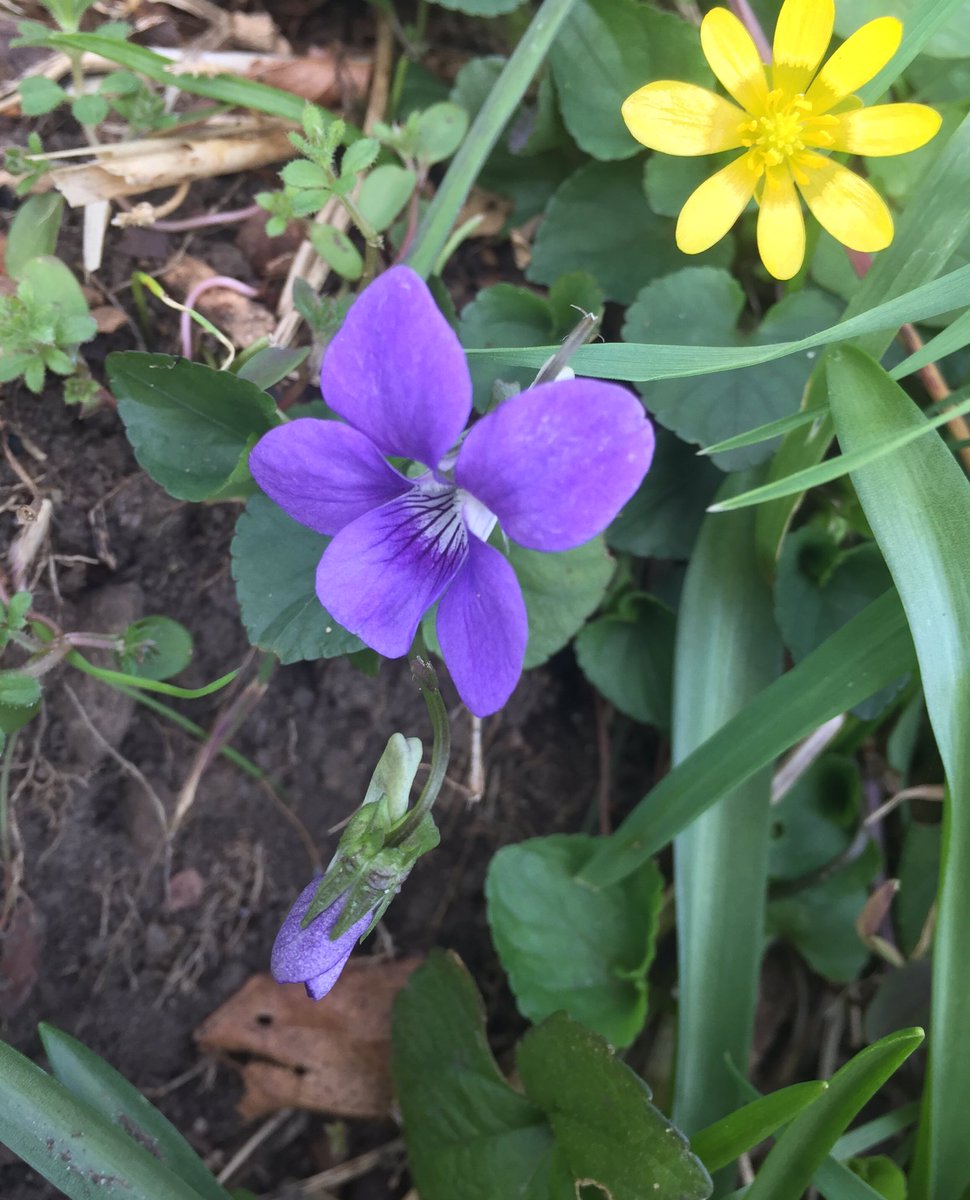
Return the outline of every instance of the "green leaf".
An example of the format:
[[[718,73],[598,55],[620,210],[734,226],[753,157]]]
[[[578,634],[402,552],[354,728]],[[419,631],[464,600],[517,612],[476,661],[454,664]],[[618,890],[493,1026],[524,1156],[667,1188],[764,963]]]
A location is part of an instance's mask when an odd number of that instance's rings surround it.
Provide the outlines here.
[[[644,174],[644,188],[650,208],[659,216],[677,217],[692,192],[723,165],[716,156],[682,157],[656,153],[647,158]]]
[[[38,305],[49,305],[63,318],[83,318],[87,323],[85,336],[77,338],[77,342],[89,340],[96,332],[95,322],[90,318],[88,306],[78,281],[68,267],[59,259],[51,255],[42,255],[31,259],[21,268],[21,286],[30,286]]]
[[[907,1200],[907,1189],[906,1178],[903,1172],[891,1159],[884,1155],[851,1158],[847,1164],[854,1174],[864,1181],[885,1200]]]
[[[14,709],[32,709],[38,704],[42,693],[40,682],[36,677],[17,670],[0,670],[0,705]]]
[[[297,661],[329,658],[362,650],[364,643],[337,624],[317,599],[315,588],[316,568],[329,539],[293,521],[287,514],[263,494],[252,495],[238,521],[232,545],[232,569],[243,622],[252,644],[276,653],[284,665]]]
[[[642,1029],[647,1013],[646,974],[653,957],[664,880],[651,862],[619,883],[592,893],[575,879],[595,848],[594,839],[579,835],[551,835],[500,848],[489,865],[485,889],[492,937],[522,1014],[536,1022],[561,1009],[617,1046],[628,1046]]]
[[[680,833],[674,843],[678,954],[681,988],[673,1115],[688,1134],[735,1109],[744,1096],[730,1063],[745,1064],[749,1059],[757,1003],[767,881],[771,771],[765,769],[728,791]],[[753,513],[745,519],[725,522],[708,516],[701,530],[686,574],[679,608],[674,661],[671,752],[674,771],[713,735],[722,730],[775,680],[782,668],[781,642],[771,618],[770,592],[756,560]],[[730,477],[719,494],[744,485],[743,477]]]
[[[401,212],[413,193],[416,183],[416,177],[414,171],[392,164],[384,164],[371,171],[361,182],[357,199],[359,209],[377,232],[383,232],[391,226]]]
[[[314,224],[309,231],[309,238],[317,254],[335,271],[344,278],[352,282],[358,280],[363,272],[363,259],[360,253],[347,234],[329,225]]]
[[[592,162],[580,168],[559,187],[548,206],[533,248],[533,256],[526,274],[530,281],[549,284],[566,272],[585,270],[594,276],[608,299],[630,304],[646,281],[678,269],[684,260],[673,239],[673,222],[655,215],[648,206],[642,187],[642,168],[638,160],[605,163]],[[732,249],[728,238],[696,260],[705,263],[725,264],[731,257]]]
[[[287,163],[280,172],[280,177],[288,187],[303,189],[329,189],[331,177],[327,170],[319,164],[300,158]]]
[[[513,11],[522,4],[524,0],[432,0],[432,2],[450,10],[457,11],[474,16],[494,17]]]
[[[585,675],[604,697],[618,709],[635,720],[664,729],[669,728],[673,661],[673,649],[676,620],[674,612],[653,597],[644,595],[626,601],[620,613],[606,615],[586,625],[578,635],[575,646],[578,662]]]
[[[877,546],[868,542],[843,551],[829,530],[818,525],[809,525],[786,537],[776,579],[775,610],[787,646],[796,661],[800,661],[839,628],[891,586],[891,577]]]
[[[25,268],[30,260],[39,256],[54,256],[65,205],[63,197],[57,191],[28,197],[19,208],[10,225],[5,250],[5,271],[12,279],[21,280]]]
[[[632,92],[652,79],[671,78],[709,86],[712,82],[695,29],[679,17],[637,4],[636,0],[579,0],[554,42],[549,59],[564,122],[579,147],[595,158],[607,160],[629,158],[643,149],[626,128],[620,113],[621,104]]]
[[[193,649],[192,636],[186,628],[172,619],[164,616],[151,616],[141,619],[130,625],[124,634],[124,648],[118,656],[119,669],[128,675],[158,681],[167,679],[183,670],[191,660]]]
[[[431,165],[445,160],[453,155],[468,131],[468,115],[462,107],[449,101],[443,101],[428,108],[420,114],[417,126],[417,155],[425,163]]]
[[[815,885],[799,890],[792,895],[769,903],[767,913],[767,928],[769,935],[783,938],[794,945],[817,973],[837,983],[847,983],[858,976],[870,956],[869,948],[860,940],[855,924],[869,895],[870,884],[882,865],[881,855],[874,843],[868,842],[862,854],[851,863]]]
[[[605,1042],[562,1013],[556,1013],[523,1037],[515,1057],[526,1094],[548,1114],[558,1149],[577,1185],[577,1197],[581,1186],[594,1187],[612,1200],[643,1200],[650,1195],[666,1200],[706,1200],[713,1190],[708,1173],[672,1124],[650,1102],[650,1093],[640,1078],[614,1055]]]
[[[103,96],[96,94],[86,94],[76,98],[72,103],[71,108],[73,117],[81,124],[87,126],[95,126],[105,119],[109,110],[108,102]]]
[[[373,165],[381,149],[380,144],[376,139],[363,136],[346,148],[340,163],[340,172],[341,178],[353,178],[358,174]]]
[[[542,341],[552,341],[555,335],[552,310],[548,302],[529,289],[505,283],[500,283],[480,290],[475,299],[462,310],[458,330],[460,341],[464,347],[506,346],[511,344],[532,345]],[[536,375],[536,369],[504,367],[472,362],[470,366],[476,409],[486,411],[492,404],[494,386],[497,380],[518,384],[523,389],[531,385]]]
[[[848,850],[859,824],[862,794],[859,770],[853,758],[837,754],[826,754],[821,757],[772,805],[769,868],[772,879],[791,881],[818,872],[835,861]]]
[[[53,1073],[59,1081],[76,1099],[116,1125],[189,1186],[202,1200],[226,1200],[228,1195],[180,1133],[138,1090],[105,1061],[78,1041],[51,1025],[42,1022],[38,1030]]]
[[[894,905],[894,912],[900,948],[907,957],[913,953],[922,935],[936,898],[942,851],[942,827],[938,824],[926,824],[913,819],[905,830],[899,861],[895,871],[901,886]]]
[[[529,621],[529,638],[525,654],[524,669],[530,669],[543,663],[553,654],[565,646],[599,604],[612,577],[614,563],[600,536],[574,549],[560,553],[548,553],[526,549],[513,543],[509,546],[508,557],[520,583]]]
[[[299,367],[308,357],[309,347],[289,348],[269,345],[263,348],[248,358],[235,373],[240,378],[251,382],[261,390],[266,391]]]
[[[166,355],[122,352],[110,354],[107,360],[108,378],[137,461],[150,476],[175,498],[198,501],[218,494],[246,457],[255,440],[279,422],[274,400],[253,384],[230,373]]]
[[[723,475],[712,465],[701,458],[688,446],[662,427],[657,427],[655,455],[651,467],[638,490],[606,531],[606,541],[611,548],[644,557],[688,559],[706,510]]]
[[[485,1038],[483,1005],[470,976],[456,957],[434,949],[397,998],[394,1008],[392,1074],[402,1113],[410,1167],[422,1200],[492,1200],[497,1196],[529,1200],[576,1200],[571,1180],[561,1180],[556,1191],[550,1188],[549,1176],[553,1137],[542,1110],[505,1083]]]
[[[0,1041],[0,1140],[71,1200],[132,1200],[136,1197],[149,1197],[153,1200],[200,1200],[200,1195],[125,1132],[73,1095],[62,1085],[8,1045]]]
[[[909,1029],[892,1035],[861,1051],[834,1075],[827,1091],[790,1124],[772,1148],[747,1192],[744,1200],[799,1200],[816,1170],[821,1166],[838,1137],[845,1130],[862,1107],[923,1041],[923,1030]]]
[[[18,84],[21,98],[21,111],[25,117],[40,116],[52,111],[68,98],[65,91],[51,80],[42,75],[26,77]]]
[[[944,848],[934,958],[931,1062],[917,1156],[918,1193],[935,1200],[961,1195],[970,1182],[964,1127],[958,1113],[970,1086],[970,1065],[951,1049],[970,1039],[970,1010],[965,1003],[970,977],[965,951],[965,916],[970,904],[970,750],[965,733],[970,719],[970,651],[964,634],[970,620],[970,487],[963,471],[938,435],[929,433],[888,458],[882,458],[854,472],[853,483],[906,610],[916,648],[929,715],[949,787],[947,835]],[[926,420],[912,400],[866,354],[847,346],[833,355],[828,370],[831,408],[837,434],[846,454],[864,450],[893,430],[922,429]]]
[[[622,335],[627,342],[696,345],[719,343],[730,345],[766,344],[803,337],[836,320],[839,307],[821,293],[806,288],[791,295],[770,309],[753,333],[742,333],[737,326],[746,301],[742,287],[725,271],[709,267],[687,267],[644,287],[627,313]],[[702,379],[659,381],[641,389],[657,419],[684,440],[706,446],[765,423],[795,413],[813,364],[813,351],[772,363]],[[737,470],[762,462],[777,448],[771,442],[718,455],[713,459],[722,469]]]
[[[876,600],[804,660],[773,683],[672,770],[632,812],[614,834],[604,841],[582,877],[591,886],[603,886],[625,875],[654,854],[714,802],[834,716],[839,715],[911,667],[914,660],[912,641],[895,591]]]
[[[742,1154],[754,1148],[795,1117],[822,1094],[828,1086],[825,1081],[810,1081],[789,1086],[750,1102],[694,1135],[690,1140],[691,1149],[711,1173],[730,1165]]]

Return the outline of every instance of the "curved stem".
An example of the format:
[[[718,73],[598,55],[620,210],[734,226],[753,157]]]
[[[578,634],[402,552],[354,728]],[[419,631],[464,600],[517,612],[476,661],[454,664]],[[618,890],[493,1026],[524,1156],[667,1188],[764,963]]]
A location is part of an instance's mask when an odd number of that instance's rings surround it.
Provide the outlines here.
[[[402,844],[412,835],[433,807],[445,778],[450,756],[451,741],[449,720],[440,692],[436,675],[430,664],[417,657],[411,664],[413,674],[427,706],[432,725],[433,741],[429,773],[417,802],[385,840],[385,847],[394,847]]]

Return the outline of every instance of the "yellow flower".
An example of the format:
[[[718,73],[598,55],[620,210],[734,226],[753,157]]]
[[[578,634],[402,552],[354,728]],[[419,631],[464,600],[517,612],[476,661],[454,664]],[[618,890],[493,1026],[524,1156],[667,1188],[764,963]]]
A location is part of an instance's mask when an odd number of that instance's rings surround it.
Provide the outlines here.
[[[702,49],[714,74],[737,105],[708,89],[668,79],[647,84],[627,98],[622,107],[622,117],[635,138],[651,149],[674,155],[693,156],[744,148],[745,152],[699,186],[687,200],[677,222],[676,239],[680,250],[692,255],[707,250],[727,233],[754,195],[759,205],[757,236],[759,253],[770,274],[779,279],[792,278],[803,264],[806,230],[798,191],[819,223],[838,240],[855,251],[879,251],[891,243],[894,225],[888,207],[868,182],[819,151],[877,156],[901,154],[920,148],[938,132],[942,119],[933,109],[920,104],[896,103],[864,108],[853,92],[874,77],[895,53],[902,36],[902,24],[892,16],[875,19],[859,29],[818,69],[833,34],[834,0],[785,0],[774,32],[773,65],[766,68],[742,22],[727,9],[713,8],[701,24]]]

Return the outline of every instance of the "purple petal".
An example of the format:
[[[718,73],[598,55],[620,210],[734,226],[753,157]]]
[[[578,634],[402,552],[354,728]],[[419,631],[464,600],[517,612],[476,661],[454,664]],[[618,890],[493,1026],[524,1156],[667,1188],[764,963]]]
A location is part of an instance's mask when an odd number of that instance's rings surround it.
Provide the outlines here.
[[[561,551],[580,545],[604,530],[638,487],[651,463],[655,438],[640,401],[624,388],[600,381],[577,379],[548,383],[514,396],[473,426],[460,451],[456,466],[456,481],[495,513],[508,536],[523,546],[542,551]]]
[[[519,583],[511,566],[499,551],[470,534],[468,559],[441,599],[437,615],[437,633],[443,656],[462,699],[473,714],[483,718],[501,708],[513,690],[521,674],[528,633],[527,615]]]
[[[360,517],[337,534],[324,553],[317,570],[316,589],[321,603],[339,623],[385,657],[400,657],[408,652],[423,614],[439,597],[467,558],[467,532],[461,515],[459,498],[453,488],[427,484],[413,487],[408,493]]]
[[[254,478],[264,492],[298,522],[322,534],[332,535],[360,516],[409,490],[411,484],[388,464],[374,444],[361,432],[337,421],[302,418],[271,430],[263,436],[250,453],[249,466]]]
[[[362,292],[350,309],[342,327],[326,351],[321,372],[321,386],[328,405],[373,441],[385,454],[404,456],[435,468],[465,428],[471,408],[471,383],[462,347],[420,277],[408,267],[398,265],[381,275]]]
[[[341,897],[302,930],[301,923],[320,882],[319,875],[301,892],[281,926],[272,950],[271,969],[274,978],[281,983],[304,982],[312,999],[319,999],[333,987],[354,946],[370,924],[371,914],[365,915],[335,940],[330,939],[330,932],[343,910],[345,897]]]

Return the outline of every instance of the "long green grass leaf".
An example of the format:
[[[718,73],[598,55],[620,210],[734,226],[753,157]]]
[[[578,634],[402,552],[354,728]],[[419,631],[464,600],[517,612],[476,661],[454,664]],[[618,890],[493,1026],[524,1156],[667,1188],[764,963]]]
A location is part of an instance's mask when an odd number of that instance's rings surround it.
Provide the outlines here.
[[[828,1086],[825,1081],[811,1081],[792,1085],[752,1101],[689,1138],[691,1149],[701,1160],[709,1171],[713,1172],[731,1164],[742,1154],[758,1145],[795,1117],[808,1105],[816,1100]]]
[[[562,24],[577,0],[544,0],[504,67],[451,162],[420,225],[408,258],[410,266],[425,278],[430,274],[447,242],[459,213],[488,156],[532,81]]]
[[[909,1029],[890,1035],[860,1052],[834,1075],[827,1090],[789,1125],[768,1154],[746,1196],[748,1200],[800,1200],[816,1171],[822,1166],[834,1144],[863,1106],[923,1041],[923,1030]]]
[[[75,1097],[61,1084],[7,1044],[0,1042],[0,1140],[46,1179],[73,1200],[200,1200],[200,1194],[167,1168],[125,1132]]]
[[[916,1200],[954,1200],[970,1183],[966,1136],[966,1108],[970,1090],[970,1004],[970,960],[966,952],[966,918],[970,908],[970,646],[970,484],[939,436],[920,437],[889,459],[882,457],[853,473],[853,481],[868,520],[892,574],[906,612],[918,656],[928,712],[946,774],[949,794],[944,809],[944,840],[933,967],[930,1073],[921,1121],[921,1154],[915,1189]],[[894,430],[922,430],[927,422],[915,404],[868,356],[848,346],[834,354],[829,365],[830,404],[839,439],[850,453],[861,451]]]
[[[679,835],[674,843],[680,997],[673,1120],[688,1135],[735,1110],[744,1099],[726,1062],[747,1063],[749,1056],[764,935],[769,839],[770,770],[766,767],[723,796]],[[755,558],[753,513],[707,519],[701,529],[686,577],[679,610],[675,655],[672,724],[672,759],[680,763],[773,681],[781,669],[782,647],[774,622],[772,596]],[[746,476],[730,477],[721,493],[743,487]]]
[[[174,86],[188,94],[197,95],[229,105],[244,107],[269,115],[300,123],[307,101],[296,95],[259,82],[228,74],[210,76],[181,73],[169,58],[130,42],[94,33],[52,33],[49,38],[51,45],[64,50],[95,54],[165,86]]]
[[[758,346],[723,347],[632,343],[591,344],[577,348],[569,363],[579,375],[637,382],[702,375],[760,364],[804,351],[882,331],[895,331],[901,324],[939,315],[964,306],[970,289],[970,266],[964,266],[820,331],[801,339]],[[468,349],[466,353],[472,361],[539,368],[559,347],[552,346],[518,348]]]
[[[808,490],[880,461],[960,415],[970,412],[970,397],[933,417],[901,429],[895,426],[880,439],[861,449],[840,455],[823,463],[715,503],[709,507],[709,512],[728,512]]]
[[[903,611],[895,591],[890,591],[868,606],[787,673],[773,683],[666,775],[601,846],[579,877],[590,886],[603,886],[623,877],[663,847],[716,800],[744,781],[832,717],[841,714],[912,668],[915,658]]]
[[[88,1105],[150,1150],[151,1155],[181,1178],[205,1200],[230,1200],[230,1195],[217,1181],[185,1139],[165,1117],[130,1083],[105,1061],[77,1040],[50,1025],[41,1024],[39,1032],[54,1075],[76,1099]]]
[[[905,24],[903,40],[895,55],[875,77],[857,91],[864,104],[871,104],[882,97],[916,58],[932,36],[965,7],[965,0],[925,0],[909,14]]]

